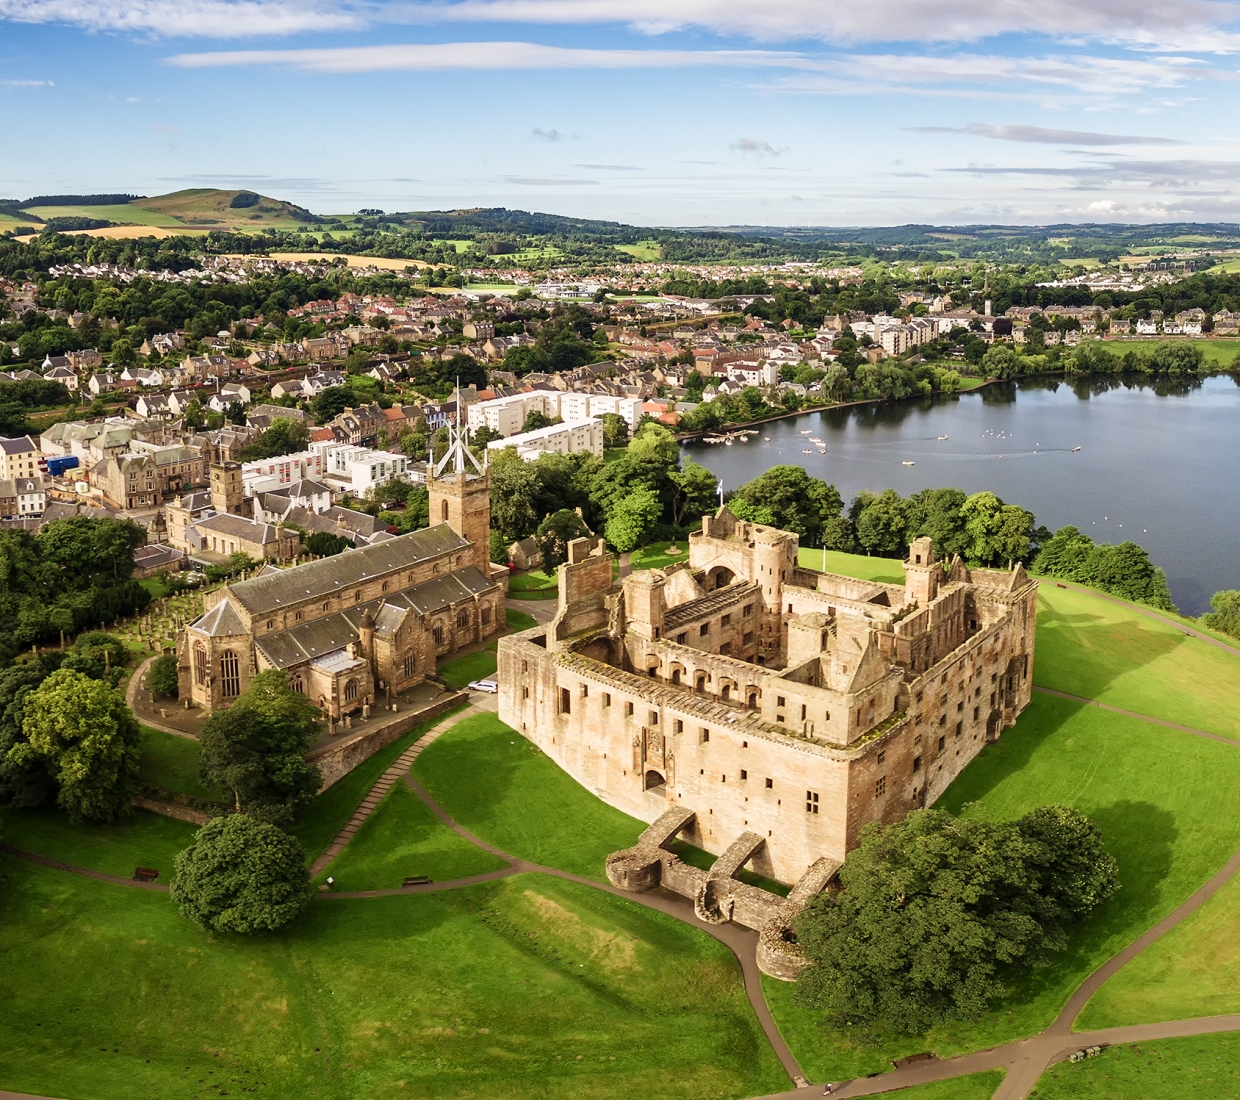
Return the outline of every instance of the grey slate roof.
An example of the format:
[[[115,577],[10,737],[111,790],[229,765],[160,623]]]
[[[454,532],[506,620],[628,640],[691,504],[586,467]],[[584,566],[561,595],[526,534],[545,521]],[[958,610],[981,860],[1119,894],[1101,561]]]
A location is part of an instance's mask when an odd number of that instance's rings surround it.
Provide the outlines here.
[[[191,625],[209,636],[248,635],[249,631],[229,599],[226,597],[208,611]]]
[[[244,517],[221,513],[196,521],[195,525],[200,531],[205,530],[264,545],[277,542],[280,536],[277,528],[273,525],[259,523]]]
[[[0,450],[7,454],[21,454],[39,450],[37,446],[29,435],[15,438],[0,438]]]
[[[470,544],[444,523],[403,536],[282,571],[280,575],[259,576],[230,586],[230,594],[252,614],[259,614],[335,592],[340,588],[442,556],[459,549],[466,549]]]
[[[398,611],[412,611],[422,615],[430,614],[495,587],[475,566],[469,565],[452,573],[431,579],[403,592],[365,603],[280,632],[255,639],[255,646],[273,666],[283,669],[340,649],[357,640],[363,615],[368,611],[387,634],[400,624],[394,621]],[[336,561],[340,557],[358,555],[354,552],[324,561]],[[298,570],[284,570],[285,575]]]

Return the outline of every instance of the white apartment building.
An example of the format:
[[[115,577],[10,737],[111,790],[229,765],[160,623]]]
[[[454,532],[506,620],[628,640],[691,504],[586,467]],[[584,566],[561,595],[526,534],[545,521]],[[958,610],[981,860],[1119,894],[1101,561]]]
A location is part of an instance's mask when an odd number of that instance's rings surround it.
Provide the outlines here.
[[[0,515],[7,517],[22,517],[42,515],[46,508],[46,480],[38,475],[32,478],[0,479]]]
[[[328,455],[323,480],[329,487],[341,491],[346,491],[355,496],[364,496],[369,490],[387,483],[397,477],[406,478],[409,462],[406,455],[349,445],[336,448]]]
[[[547,453],[573,454],[587,451],[601,458],[603,454],[604,433],[602,419],[590,418],[585,420],[569,421],[488,443],[488,452],[497,452],[507,447],[515,447],[519,456],[525,461],[534,461],[540,454]]]
[[[244,491],[247,496],[277,490],[300,480],[320,480],[326,469],[326,459],[321,452],[309,451],[242,463],[242,476]]]
[[[559,394],[559,415],[564,421],[582,420],[609,414],[619,415],[625,420],[631,431],[640,420],[642,415],[642,401],[637,398],[626,398],[603,395],[565,392]]]
[[[0,479],[10,480],[20,478],[37,477],[40,473],[38,463],[40,456],[39,446],[29,435],[20,437],[0,439]]]
[[[468,426],[471,432],[485,426],[505,437],[518,434],[530,413],[536,411],[552,418],[562,415],[559,404],[562,394],[557,391],[530,391],[511,395],[484,402],[475,402],[467,406]]]

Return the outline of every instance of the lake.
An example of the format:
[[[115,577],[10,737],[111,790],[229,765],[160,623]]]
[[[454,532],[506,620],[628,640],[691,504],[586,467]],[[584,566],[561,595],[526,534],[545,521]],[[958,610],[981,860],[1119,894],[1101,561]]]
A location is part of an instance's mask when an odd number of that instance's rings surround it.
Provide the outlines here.
[[[1189,383],[1106,378],[1067,382],[1058,379],[995,384],[951,397],[926,398],[813,413],[764,424],[746,445],[685,444],[682,451],[715,472],[730,491],[774,465],[794,464],[835,485],[848,503],[859,490],[893,488],[905,496],[924,488],[952,486],[969,493],[986,490],[1027,509],[1052,531],[1072,523],[1099,542],[1133,541],[1143,546],[1166,572],[1172,595],[1182,612],[1195,615],[1207,610],[1210,595],[1221,588],[1240,588],[1240,524],[1240,384],[1228,374]],[[806,430],[825,443],[825,453],[809,441]]]

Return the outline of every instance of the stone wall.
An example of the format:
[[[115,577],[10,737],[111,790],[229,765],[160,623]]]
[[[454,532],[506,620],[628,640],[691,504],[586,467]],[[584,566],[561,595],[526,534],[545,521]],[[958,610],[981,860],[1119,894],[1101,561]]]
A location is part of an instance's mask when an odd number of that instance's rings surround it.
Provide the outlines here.
[[[313,748],[307,755],[307,760],[320,768],[323,778],[321,793],[366,759],[402,736],[415,726],[431,721],[468,699],[468,692],[460,692],[446,696],[423,708],[394,715],[392,722],[360,731],[346,732],[333,741]]]

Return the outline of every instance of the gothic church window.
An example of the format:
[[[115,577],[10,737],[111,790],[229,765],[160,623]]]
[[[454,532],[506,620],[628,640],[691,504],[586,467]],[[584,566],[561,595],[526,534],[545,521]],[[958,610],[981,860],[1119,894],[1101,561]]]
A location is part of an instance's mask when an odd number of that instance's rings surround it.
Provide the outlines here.
[[[415,675],[417,667],[417,660],[416,655],[410,654],[404,658],[404,675],[408,678]]]
[[[228,649],[220,656],[220,667],[222,694],[225,698],[237,697],[240,693],[240,663],[236,653]]]
[[[194,645],[194,660],[195,682],[200,685],[205,684],[207,677],[207,657],[205,648],[200,641]]]
[[[344,699],[351,702],[357,698],[359,688],[357,679],[351,679],[346,682],[344,689]]]

